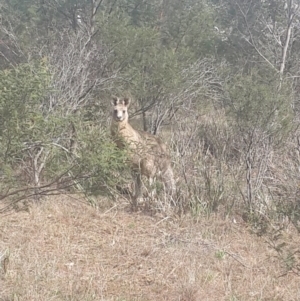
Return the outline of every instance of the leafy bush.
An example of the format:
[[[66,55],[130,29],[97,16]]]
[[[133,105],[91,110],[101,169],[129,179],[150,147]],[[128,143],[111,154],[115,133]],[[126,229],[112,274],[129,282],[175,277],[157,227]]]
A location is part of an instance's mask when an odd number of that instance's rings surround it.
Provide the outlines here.
[[[27,64],[20,64],[16,68],[0,71],[0,155],[2,159],[0,168],[2,199],[13,196],[15,201],[29,196],[51,193],[58,189],[62,189],[72,186],[89,194],[96,187],[108,187],[122,180],[117,171],[124,167],[125,153],[117,149],[101,125],[87,126],[80,114],[70,114],[64,117],[64,108],[59,108],[51,111],[47,105],[48,96],[51,91],[49,87],[50,77],[46,60]],[[77,147],[72,151],[71,146],[72,140],[76,142]]]
[[[285,136],[286,132],[290,130],[290,126],[293,116],[291,107],[292,97],[291,88],[288,82],[283,83],[279,89],[279,80],[272,72],[257,70],[252,70],[250,75],[245,75],[239,74],[231,80],[227,87],[229,102],[227,113],[231,119],[237,126],[242,135],[249,135],[257,130],[269,137],[279,139]]]

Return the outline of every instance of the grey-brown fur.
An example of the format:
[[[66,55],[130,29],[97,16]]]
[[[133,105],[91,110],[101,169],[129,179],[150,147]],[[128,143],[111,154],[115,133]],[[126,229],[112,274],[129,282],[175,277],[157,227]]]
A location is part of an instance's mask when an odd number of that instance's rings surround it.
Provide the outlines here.
[[[156,176],[159,176],[164,184],[167,192],[171,195],[175,192],[175,184],[170,156],[169,156],[166,145],[158,137],[146,132],[136,130],[128,123],[128,108],[131,101],[127,98],[121,99],[113,96],[112,106],[113,105],[111,129],[111,133],[118,147],[123,148],[128,147],[132,170],[134,175],[135,183],[135,191],[134,200],[142,196],[142,184],[141,175],[145,176],[150,180],[150,185]]]

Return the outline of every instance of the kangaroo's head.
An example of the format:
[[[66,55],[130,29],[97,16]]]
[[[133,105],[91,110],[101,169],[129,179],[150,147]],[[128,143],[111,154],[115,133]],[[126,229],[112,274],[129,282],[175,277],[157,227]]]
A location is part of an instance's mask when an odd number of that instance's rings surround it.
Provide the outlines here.
[[[123,98],[113,97],[112,100],[113,110],[112,114],[114,121],[119,122],[127,121],[128,119],[128,108],[130,103],[130,99],[128,98]]]

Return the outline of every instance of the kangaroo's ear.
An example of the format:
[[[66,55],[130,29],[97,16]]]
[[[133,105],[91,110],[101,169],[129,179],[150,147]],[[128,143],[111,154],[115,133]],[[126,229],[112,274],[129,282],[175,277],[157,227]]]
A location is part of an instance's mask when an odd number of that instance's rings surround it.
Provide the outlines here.
[[[118,97],[114,96],[112,98],[112,103],[111,101],[112,105],[116,106],[117,105],[119,100]]]
[[[125,99],[124,97],[124,103],[126,107],[127,105],[127,108],[130,104],[130,99],[126,97]]]

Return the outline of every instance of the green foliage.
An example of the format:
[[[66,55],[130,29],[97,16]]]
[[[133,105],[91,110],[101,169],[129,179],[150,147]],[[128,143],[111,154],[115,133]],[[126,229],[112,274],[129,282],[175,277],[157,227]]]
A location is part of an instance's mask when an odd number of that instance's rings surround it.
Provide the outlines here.
[[[46,106],[47,96],[51,91],[49,87],[50,76],[46,60],[29,64],[20,64],[17,68],[0,71],[0,129],[1,185],[2,189],[15,189],[21,186],[43,185],[63,179],[62,187],[80,184],[87,193],[98,184],[109,186],[121,181],[117,176],[119,170],[125,167],[125,153],[117,149],[101,126],[91,127],[86,126],[81,120],[81,115],[66,116],[62,118],[64,112],[59,109],[55,111],[49,111]],[[76,125],[76,139],[79,140],[79,145],[74,155],[69,151],[71,122]],[[42,166],[40,174],[36,171]],[[38,182],[35,181],[38,176]]]
[[[166,99],[183,83],[181,72],[201,57],[213,55],[213,51],[215,43],[215,38],[213,27],[213,20],[214,16],[212,7],[205,1],[192,1],[185,3],[178,1],[172,1],[168,5],[157,3],[151,5],[145,1],[120,1],[120,5],[113,10],[110,15],[104,14],[98,18],[102,31],[101,37],[105,43],[112,51],[113,55],[111,59],[113,68],[120,70],[120,78],[124,79],[120,84],[118,90],[129,91],[132,96],[139,101],[140,109],[145,112],[155,105]]]
[[[239,74],[232,78],[227,86],[229,99],[228,104],[228,115],[237,126],[239,130],[244,136],[249,138],[256,131],[263,133],[265,137],[282,139],[291,128],[291,122],[293,117],[293,113],[291,108],[292,98],[292,92],[289,82],[282,82],[279,89],[279,79],[272,72],[257,70],[253,69],[249,75],[245,75]]]
[[[219,260],[224,260],[225,256],[226,256],[226,252],[223,250],[216,250],[215,253],[215,257]]]
[[[107,38],[106,43],[110,45],[114,50],[114,68],[121,68],[122,79],[123,77],[122,87],[124,90],[131,91],[131,95],[136,99],[139,99],[141,107],[150,107],[158,98],[174,89],[180,83],[180,67],[178,59],[178,55],[171,50],[161,45],[160,40],[160,36],[156,29],[148,27],[138,27],[131,25],[129,19],[124,17],[123,21],[112,17],[109,22],[113,22],[108,24]]]
[[[82,185],[87,193],[96,194],[105,192],[110,187],[114,187],[119,184],[124,180],[124,173],[127,167],[126,162],[127,156],[125,151],[118,149],[108,135],[106,130],[100,126],[92,127],[88,129],[84,126],[80,126],[78,129],[78,137],[80,144],[78,148],[78,152],[72,172],[79,175],[81,179],[79,181]]]
[[[215,11],[210,1],[200,0],[184,2],[186,1],[175,0],[165,9],[165,21],[162,26],[162,42],[167,46],[180,54],[180,60],[188,60],[186,61],[195,60],[205,57],[213,56],[217,38],[214,28],[215,22]]]
[[[37,62],[33,64],[20,64],[17,68],[4,70],[0,72],[0,137],[1,141],[0,154],[6,164],[19,157],[21,152],[25,147],[25,143],[34,139],[35,134],[39,132],[41,127],[36,125],[45,122],[40,109],[41,101],[43,97],[49,81],[49,76],[45,62]]]

